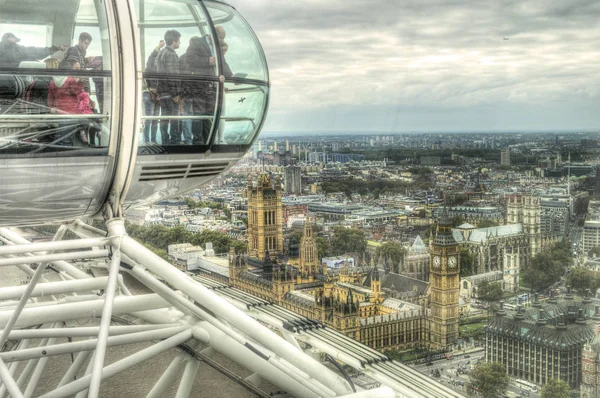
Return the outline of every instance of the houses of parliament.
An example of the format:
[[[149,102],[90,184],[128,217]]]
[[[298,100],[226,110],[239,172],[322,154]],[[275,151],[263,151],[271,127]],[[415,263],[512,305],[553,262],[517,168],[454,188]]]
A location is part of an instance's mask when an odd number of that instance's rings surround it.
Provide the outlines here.
[[[248,254],[237,254],[231,249],[229,259],[229,285],[269,301],[333,328],[377,350],[402,350],[420,348],[435,350],[446,350],[458,339],[459,303],[459,282],[460,262],[458,245],[453,236],[449,217],[442,217],[430,248],[431,264],[428,283],[423,293],[408,301],[387,297],[382,291],[382,281],[384,277],[373,262],[368,266],[350,266],[346,263],[338,269],[330,269],[320,263],[315,236],[308,218],[305,223],[298,258],[287,258],[283,250],[281,183],[266,173],[256,178],[249,177],[247,189],[248,205]],[[404,286],[419,282],[411,278],[395,275],[406,280]]]

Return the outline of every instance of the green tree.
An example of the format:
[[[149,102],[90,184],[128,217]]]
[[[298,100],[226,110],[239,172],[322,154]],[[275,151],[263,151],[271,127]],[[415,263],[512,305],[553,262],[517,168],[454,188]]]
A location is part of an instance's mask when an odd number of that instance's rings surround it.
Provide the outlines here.
[[[454,216],[451,221],[453,227],[456,227],[464,223],[465,221],[465,220],[462,216],[458,215],[456,216]]]
[[[392,266],[395,272],[397,271],[396,267],[403,261],[404,255],[406,253],[406,249],[400,243],[391,241],[389,242],[384,242],[381,246],[377,248],[376,254],[380,262],[389,259],[392,261]]]
[[[577,267],[573,267],[568,277],[567,284],[573,288],[581,292],[584,292],[588,289],[593,292],[596,292],[599,287],[600,289],[600,272],[591,270],[585,268]]]
[[[330,246],[328,239],[320,236],[318,236],[314,239],[316,240],[318,254],[318,258],[321,259],[324,257],[328,257],[331,255],[331,251]]]
[[[477,223],[477,227],[480,228],[485,228],[498,226],[498,223],[492,220],[481,220],[481,221]]]
[[[509,384],[510,378],[505,372],[504,366],[500,363],[482,363],[477,365],[476,365],[469,375],[470,380],[469,389],[478,391],[483,397],[490,398],[500,397],[507,388]]]
[[[565,241],[554,244],[550,249],[539,253],[528,263],[523,266],[521,273],[521,279],[535,291],[540,291],[548,287],[559,279],[563,274],[566,267],[570,267],[573,261],[571,252],[570,241]]]
[[[479,299],[485,301],[496,301],[500,300],[503,296],[502,286],[500,282],[494,282],[490,283],[484,280],[478,287],[477,291]]]
[[[600,246],[597,246],[593,248],[588,252],[588,256],[591,257],[600,257]]]
[[[341,227],[335,227],[331,243],[333,255],[340,255],[348,253],[353,253],[361,255],[365,252],[367,245],[367,241],[364,232],[360,230]]]
[[[549,379],[542,389],[540,396],[542,398],[570,398],[570,388],[568,384],[562,380]]]

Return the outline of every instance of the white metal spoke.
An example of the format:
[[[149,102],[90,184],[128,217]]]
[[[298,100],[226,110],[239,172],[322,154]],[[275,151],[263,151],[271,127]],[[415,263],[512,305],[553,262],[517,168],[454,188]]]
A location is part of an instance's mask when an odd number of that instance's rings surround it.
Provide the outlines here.
[[[25,398],[30,398],[35,390],[41,377],[43,371],[49,359],[48,357],[40,358],[30,379],[25,392],[24,395]],[[56,338],[49,338],[47,344],[52,346],[56,342]]]
[[[31,297],[49,296],[59,294],[66,294],[93,291],[103,289],[108,281],[108,277],[100,277],[96,278],[89,278],[82,280],[63,281],[44,283],[40,283],[35,286],[31,293]],[[23,296],[23,295],[29,287],[29,286],[19,286],[0,288],[0,300],[15,300]]]
[[[56,254],[36,255],[24,257],[16,257],[4,259],[0,259],[0,266],[37,263],[42,262],[52,262],[62,260],[74,260],[86,258],[85,259],[107,257],[108,255],[108,250],[103,249],[101,250],[94,250],[74,252],[60,253]]]
[[[159,398],[163,397],[167,389],[168,389],[180,370],[184,366],[187,355],[183,353],[176,356],[164,372],[148,394],[146,398]]]
[[[180,381],[176,395],[176,398],[189,398],[198,370],[200,366],[200,362],[194,358],[189,357],[187,361],[183,374]]]
[[[87,359],[92,355],[93,351],[83,351],[78,353],[73,362],[59,383],[58,382],[57,388],[62,386],[74,380],[77,373],[81,368]]]
[[[78,327],[76,328],[50,329],[46,328],[42,329],[33,329],[13,330],[9,335],[9,339],[14,340],[31,339],[35,339],[51,337],[61,338],[74,337],[89,337],[98,336],[101,327]],[[111,326],[109,330],[109,335],[114,336],[132,333],[155,330],[173,327],[181,325],[173,324],[154,324],[150,325],[139,325],[117,326]]]
[[[25,307],[15,325],[21,327],[28,327],[40,324],[74,319],[80,319],[96,317],[102,312],[103,300],[99,300],[91,301],[87,301],[49,305],[38,307]],[[168,303],[159,296],[155,294],[145,294],[147,295],[130,296],[120,296],[115,298],[113,313],[117,315],[127,313],[168,307]],[[10,318],[11,311],[0,311],[0,327],[4,327]]]
[[[155,255],[139,243],[127,236],[123,236],[123,241],[121,247],[123,253],[138,263],[143,265],[153,273],[159,276],[176,288],[181,290],[214,313],[228,322],[235,325],[238,329],[292,364],[303,369],[312,378],[322,381],[324,385],[340,394],[348,393],[348,386],[344,379],[327,369],[320,363],[309,356],[303,355],[302,351],[280,338],[273,332],[268,329],[261,327],[259,323],[212,293],[180,271],[174,268],[167,262]],[[123,221],[118,219],[114,219],[107,222],[109,233],[114,236],[121,236],[125,233]]]
[[[105,355],[111,320],[113,304],[115,296],[121,260],[119,248],[113,254],[109,274],[109,278],[105,293],[105,297],[100,328],[97,341],[96,354],[94,360],[88,398],[97,398],[99,393],[102,368],[103,368]]]
[[[134,354],[107,366],[102,369],[102,379],[109,378],[137,364],[147,360],[189,340],[192,336],[192,332],[189,329],[182,332]],[[59,388],[50,393],[42,395],[41,398],[54,398],[67,397],[84,390],[88,388],[91,379],[91,375],[87,375],[83,377]]]
[[[168,350],[177,349],[176,357],[164,368],[148,394],[149,398],[161,397],[178,382],[176,397],[187,397],[194,394],[194,383],[202,361],[262,398],[270,395],[257,387],[262,379],[297,397],[358,397],[376,395],[386,397],[398,393],[407,397],[419,396],[406,382],[390,373],[390,365],[373,364],[365,367],[361,357],[326,340],[312,330],[287,330],[279,314],[283,308],[249,308],[242,298],[244,293],[226,294],[224,290],[210,290],[200,276],[193,279],[127,236],[122,219],[114,218],[107,222],[109,234],[79,221],[59,227],[52,242],[31,243],[19,235],[19,230],[0,228],[0,272],[14,266],[30,279],[27,285],[0,288],[0,343],[5,342],[10,351],[0,352],[0,396],[31,397],[37,391],[44,391],[43,397],[98,397],[107,379]],[[304,352],[305,342],[388,386],[366,392],[354,392],[345,378]],[[49,375],[43,373],[49,358],[63,355],[72,357],[62,374],[48,385]],[[220,363],[220,356],[210,357],[214,351],[251,371],[242,377]],[[68,228],[83,239],[62,240]],[[118,347],[126,346],[135,353],[123,358]],[[427,396],[458,397],[440,387],[441,395],[431,394]],[[74,259],[102,259],[78,264],[65,261]],[[107,366],[103,363],[108,356],[121,358]],[[28,348],[30,340],[42,341],[38,347]],[[56,272],[42,275],[46,266]],[[128,283],[132,277],[144,287]],[[35,271],[31,263],[41,263]],[[64,327],[52,327],[53,323]]]
[[[15,373],[20,363],[21,362],[14,362],[10,364],[9,369],[9,373],[12,377]],[[16,350],[28,348],[29,340],[22,340],[17,346]],[[6,386],[2,381],[0,378],[0,397],[4,397],[5,393],[6,393]]]
[[[3,360],[0,357],[0,378],[13,398],[22,398],[23,395],[19,388],[17,384]]]
[[[50,345],[46,346],[43,353],[37,348],[32,348],[23,350],[0,353],[0,358],[8,362],[17,361],[75,353],[75,352],[86,351],[96,348],[98,344],[98,339],[89,339],[80,341]],[[138,343],[160,339],[169,338],[181,332],[189,327],[183,326],[176,326],[176,327],[160,329],[109,337],[106,341],[106,346],[114,346]]]

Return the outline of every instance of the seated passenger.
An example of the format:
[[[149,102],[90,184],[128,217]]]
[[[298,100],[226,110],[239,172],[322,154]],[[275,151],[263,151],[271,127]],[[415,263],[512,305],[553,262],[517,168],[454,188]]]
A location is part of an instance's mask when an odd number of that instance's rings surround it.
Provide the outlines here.
[[[65,51],[67,47],[63,45],[59,46],[45,47],[27,47],[17,44],[21,40],[12,33],[5,33],[0,40],[0,68],[18,68],[19,64],[24,61],[32,61],[42,59],[50,55],[59,50]]]
[[[55,76],[50,84],[48,98],[48,105],[51,109],[51,113],[72,114],[90,114],[94,113],[92,108],[93,104],[90,100],[89,95],[84,89],[84,84],[81,78],[74,77]],[[79,133],[79,137],[84,144],[88,144],[88,133],[95,139],[97,129],[90,133],[89,122],[79,121],[75,123]],[[66,62],[70,65],[72,70],[79,70],[81,67],[78,61],[74,58],[69,58]],[[70,136],[74,135],[72,131],[68,135]],[[72,141],[72,138],[67,141]]]

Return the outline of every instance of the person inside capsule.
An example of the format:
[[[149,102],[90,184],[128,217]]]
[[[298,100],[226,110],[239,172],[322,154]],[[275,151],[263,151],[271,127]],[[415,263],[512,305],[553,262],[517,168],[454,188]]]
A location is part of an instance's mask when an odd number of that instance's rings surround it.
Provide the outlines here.
[[[165,80],[159,79],[157,85],[157,92],[160,99],[161,115],[166,117],[160,121],[161,141],[162,145],[178,145],[181,140],[181,134],[179,126],[179,120],[175,119],[170,119],[169,116],[179,116],[179,107],[181,86],[179,81],[171,80]],[[181,38],[181,34],[176,30],[168,30],[165,34],[164,38],[166,46],[159,53],[156,60],[156,65],[157,73],[167,75],[178,75],[180,71],[179,58],[176,51],[180,46]]]
[[[63,45],[59,46],[43,47],[23,46],[19,45],[20,39],[15,34],[8,32],[2,35],[0,42],[0,68],[18,68],[22,61],[36,61],[45,58],[59,50],[64,51],[66,50],[67,46]]]

